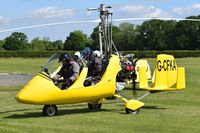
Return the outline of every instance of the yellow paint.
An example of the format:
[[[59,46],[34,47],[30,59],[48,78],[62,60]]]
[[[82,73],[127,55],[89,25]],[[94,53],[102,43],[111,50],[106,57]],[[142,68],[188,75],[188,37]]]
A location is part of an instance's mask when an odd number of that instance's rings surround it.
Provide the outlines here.
[[[175,61],[174,57],[171,55],[161,54],[157,56],[157,58],[156,65],[153,78],[152,80],[154,85],[152,87],[148,87],[148,84],[146,72],[145,73],[146,68],[140,68],[139,72],[140,74],[140,79],[139,88],[150,91],[171,91],[180,90],[185,88],[185,69],[183,68],[178,68]],[[173,84],[174,86],[176,83],[176,88],[172,88]]]
[[[134,111],[142,107],[143,105],[144,107],[144,103],[137,100],[131,99],[133,100],[128,100],[130,101],[126,102],[125,107]]]
[[[87,68],[83,68],[79,78],[77,79],[78,81],[73,84],[68,90],[61,90],[56,86],[54,84],[48,77],[49,76],[44,73],[42,73],[37,75],[30,80],[28,84],[24,86],[24,87],[16,96],[16,100],[23,103],[32,104],[64,104],[71,103],[88,102],[93,101],[97,99],[102,99],[106,97],[112,96],[115,94],[116,84],[116,76],[117,74],[121,69],[119,62],[119,57],[113,54],[109,61],[109,63],[105,72],[100,82],[93,86],[84,87],[83,84],[85,77],[87,73]]]
[[[181,67],[179,68],[178,69],[178,73],[177,80],[177,84],[176,88],[179,90],[181,90],[185,88],[186,87],[185,82],[185,68]]]
[[[136,63],[136,67],[135,65],[136,69],[136,73],[137,77],[136,82],[139,82],[140,81],[140,77],[139,70],[141,68],[145,68],[146,76],[147,74],[147,79],[151,79],[151,72],[150,67],[147,61],[147,60],[140,59],[140,61],[139,59]]]
[[[156,81],[154,86],[158,87],[160,86],[165,88],[170,87],[176,83],[177,75],[177,65],[176,65],[174,57],[171,55],[161,54],[157,56],[156,68],[155,72],[156,70],[155,77],[155,81]],[[170,66],[170,62],[173,62],[171,64]],[[169,62],[167,62],[168,60]]]
[[[147,79],[146,68],[144,68],[140,67],[139,72],[140,77],[139,78],[139,82],[140,80],[139,84],[139,88],[148,88],[148,83]]]
[[[83,68],[79,76],[75,82],[74,83],[69,89],[73,89],[83,87],[85,86],[83,85],[87,75],[88,69],[87,67],[83,67]]]
[[[130,109],[134,111],[142,107],[143,105],[144,107],[144,103],[137,100],[131,99],[132,100],[128,100],[120,95],[116,94],[114,96],[120,99],[125,102],[125,108],[126,108]]]

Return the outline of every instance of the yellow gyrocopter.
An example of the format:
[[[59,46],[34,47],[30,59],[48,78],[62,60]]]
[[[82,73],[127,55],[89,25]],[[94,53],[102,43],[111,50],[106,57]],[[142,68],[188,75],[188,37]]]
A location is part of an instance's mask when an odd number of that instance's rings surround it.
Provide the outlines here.
[[[66,90],[62,90],[53,82],[52,77],[58,72],[61,67],[58,63],[58,53],[51,56],[47,63],[43,66],[42,71],[35,76],[18,92],[16,96],[16,100],[21,103],[39,105],[44,105],[43,110],[43,115],[48,116],[53,116],[57,114],[58,110],[56,105],[67,104],[79,103],[84,102],[88,103],[88,109],[100,109],[104,98],[115,97],[120,99],[125,102],[125,107],[126,113],[131,114],[138,113],[139,109],[145,104],[139,100],[151,93],[165,91],[172,91],[181,90],[185,88],[185,72],[184,68],[177,67],[175,59],[172,55],[161,54],[157,56],[157,60],[155,69],[154,74],[152,79],[153,85],[151,88],[148,84],[148,76],[146,72],[148,68],[144,65],[140,65],[138,71],[138,75],[139,89],[149,91],[146,94],[136,99],[132,99],[128,100],[117,93],[117,78],[120,74],[118,73],[123,73],[122,68],[123,61],[122,60],[123,56],[119,55],[116,49],[112,40],[112,24],[109,20],[109,16],[113,14],[108,10],[109,6],[101,5],[98,9],[93,8],[89,10],[100,10],[100,17],[101,21],[99,25],[99,31],[100,49],[101,57],[106,60],[106,68],[99,82],[90,86],[84,86],[84,83],[87,77],[88,69],[83,59],[79,59],[83,67],[77,80]],[[129,73],[131,77],[135,77],[135,68]],[[112,46],[116,50],[115,54],[112,50]],[[176,84],[176,89],[171,87]],[[131,78],[132,81],[135,82],[135,78]],[[136,61],[132,64],[136,65]],[[103,48],[105,50],[103,53]]]

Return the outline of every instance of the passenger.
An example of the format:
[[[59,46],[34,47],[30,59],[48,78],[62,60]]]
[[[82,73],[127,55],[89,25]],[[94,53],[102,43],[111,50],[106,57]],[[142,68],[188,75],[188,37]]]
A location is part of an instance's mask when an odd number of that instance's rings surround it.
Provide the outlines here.
[[[62,88],[61,89],[63,90],[69,88],[75,81],[79,75],[80,67],[77,62],[75,62],[73,58],[67,53],[63,53],[65,54],[61,54],[59,58],[59,62],[62,62],[62,67],[58,73],[53,77],[53,80],[59,82],[63,82]],[[62,76],[63,78],[63,80],[59,80]]]
[[[101,60],[93,53],[92,49],[91,49],[87,47],[88,48],[84,48],[84,49],[81,53],[82,58],[86,60],[87,61],[88,69],[88,76],[101,76],[102,64]]]
[[[78,52],[75,52],[73,57],[75,61],[78,61],[79,60],[81,55],[80,56],[80,52],[76,51]]]
[[[87,61],[88,70],[88,74],[87,77],[92,77],[92,80],[89,80],[94,83],[98,82],[101,78],[102,74],[102,63],[100,59],[100,58],[97,57],[90,48],[86,47],[86,49],[85,47],[81,53],[81,57],[85,60]],[[91,85],[89,84],[91,83],[87,84],[87,83],[83,85],[87,86]],[[88,81],[87,79],[86,82]]]
[[[100,51],[96,50],[93,52],[96,57],[100,58]]]
[[[80,52],[76,51],[78,52],[75,52],[73,57],[74,61],[76,61],[80,67],[80,72],[82,70],[83,66],[82,61],[81,63],[80,56],[81,58]]]

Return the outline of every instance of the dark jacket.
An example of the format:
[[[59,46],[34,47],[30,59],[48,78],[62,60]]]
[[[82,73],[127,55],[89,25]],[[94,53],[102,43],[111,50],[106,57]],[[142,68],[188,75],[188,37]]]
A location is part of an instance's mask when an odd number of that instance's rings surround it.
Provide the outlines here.
[[[66,65],[62,66],[61,70],[57,73],[55,77],[57,80],[61,77],[65,78],[63,79],[67,81],[69,79],[73,82],[76,80],[79,75],[80,70],[80,66],[74,61],[70,61],[70,63]]]
[[[102,64],[101,60],[97,57],[93,56],[89,61],[88,64],[89,62],[88,67],[88,76],[101,76],[102,70]]]

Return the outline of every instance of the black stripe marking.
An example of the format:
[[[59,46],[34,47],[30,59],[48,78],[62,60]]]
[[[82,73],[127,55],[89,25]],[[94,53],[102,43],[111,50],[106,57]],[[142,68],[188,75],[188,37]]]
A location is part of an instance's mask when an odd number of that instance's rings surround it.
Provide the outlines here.
[[[50,81],[53,81],[51,79],[43,74],[40,74],[38,75]]]

